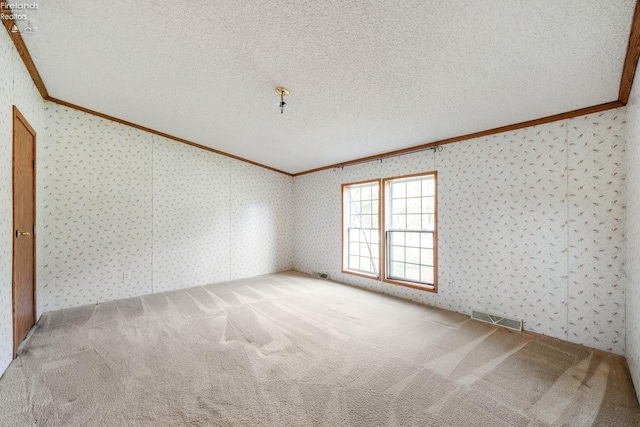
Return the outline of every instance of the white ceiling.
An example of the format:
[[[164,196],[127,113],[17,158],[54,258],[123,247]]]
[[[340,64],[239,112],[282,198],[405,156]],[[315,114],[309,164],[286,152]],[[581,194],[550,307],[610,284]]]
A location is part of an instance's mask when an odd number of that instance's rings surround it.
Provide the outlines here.
[[[635,0],[449,0],[343,1],[293,0],[197,1],[179,2],[163,0],[121,1],[56,0],[39,2],[39,9],[29,15],[37,23],[37,32],[23,36],[50,96],[292,173],[362,157],[617,100]],[[281,116],[275,87],[283,85],[290,89],[289,108]]]

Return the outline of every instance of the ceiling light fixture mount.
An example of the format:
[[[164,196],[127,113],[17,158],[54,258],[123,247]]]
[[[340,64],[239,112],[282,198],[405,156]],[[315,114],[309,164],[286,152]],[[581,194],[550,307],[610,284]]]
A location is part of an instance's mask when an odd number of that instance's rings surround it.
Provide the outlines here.
[[[284,102],[284,96],[286,96],[290,93],[288,89],[280,86],[275,89],[276,91],[280,96],[280,100],[279,107],[281,111],[281,114],[283,114],[283,110],[288,106],[286,102]]]

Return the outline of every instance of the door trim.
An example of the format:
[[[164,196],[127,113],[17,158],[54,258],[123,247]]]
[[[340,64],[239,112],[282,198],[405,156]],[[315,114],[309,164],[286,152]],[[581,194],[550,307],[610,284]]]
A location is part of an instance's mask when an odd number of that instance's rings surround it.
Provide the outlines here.
[[[34,241],[33,248],[33,304],[34,324],[36,323],[37,317],[37,312],[36,283],[37,285],[36,270],[36,237],[35,231],[36,217],[36,171],[35,164],[37,145],[37,137],[36,132],[19,110],[17,106],[13,105],[12,140],[12,222],[13,227],[11,232],[12,252],[12,296],[13,350],[12,358],[15,359],[18,347],[21,344],[16,342],[16,304],[15,297],[16,293],[15,272],[16,267],[14,233],[16,229],[15,218],[15,190],[16,188],[14,180],[15,166],[15,151],[14,149],[16,137],[16,125],[19,121],[29,132],[33,137],[34,144],[33,193],[33,212],[34,224],[33,237]]]

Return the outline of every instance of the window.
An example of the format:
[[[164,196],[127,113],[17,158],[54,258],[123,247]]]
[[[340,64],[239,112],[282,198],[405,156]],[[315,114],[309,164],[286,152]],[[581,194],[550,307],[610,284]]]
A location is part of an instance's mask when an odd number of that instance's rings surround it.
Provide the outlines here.
[[[394,283],[420,288],[435,289],[436,281],[436,212],[437,208],[436,195],[436,172],[419,175],[387,179],[383,180],[385,192],[385,243],[386,261],[385,280]]]
[[[358,274],[369,276],[379,277],[380,265],[380,229],[379,225],[380,219],[379,208],[380,184],[378,180],[365,182],[342,185],[343,197],[343,271]]]
[[[437,172],[347,184],[342,185],[343,205],[343,272],[381,279],[389,283],[435,292],[437,288]],[[379,212],[383,206],[383,214]]]

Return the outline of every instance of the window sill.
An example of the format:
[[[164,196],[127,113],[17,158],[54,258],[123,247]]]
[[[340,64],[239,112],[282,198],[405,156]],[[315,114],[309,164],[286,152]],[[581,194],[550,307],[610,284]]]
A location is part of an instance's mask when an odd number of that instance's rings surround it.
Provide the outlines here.
[[[349,270],[342,270],[342,273],[347,274],[353,275],[370,279],[376,280],[380,280],[380,275],[371,274],[367,274],[367,273]]]
[[[383,279],[383,282],[391,284],[396,285],[407,287],[415,289],[429,292],[433,293],[437,293],[437,283],[433,285],[425,285],[417,283],[398,280],[390,279]]]

